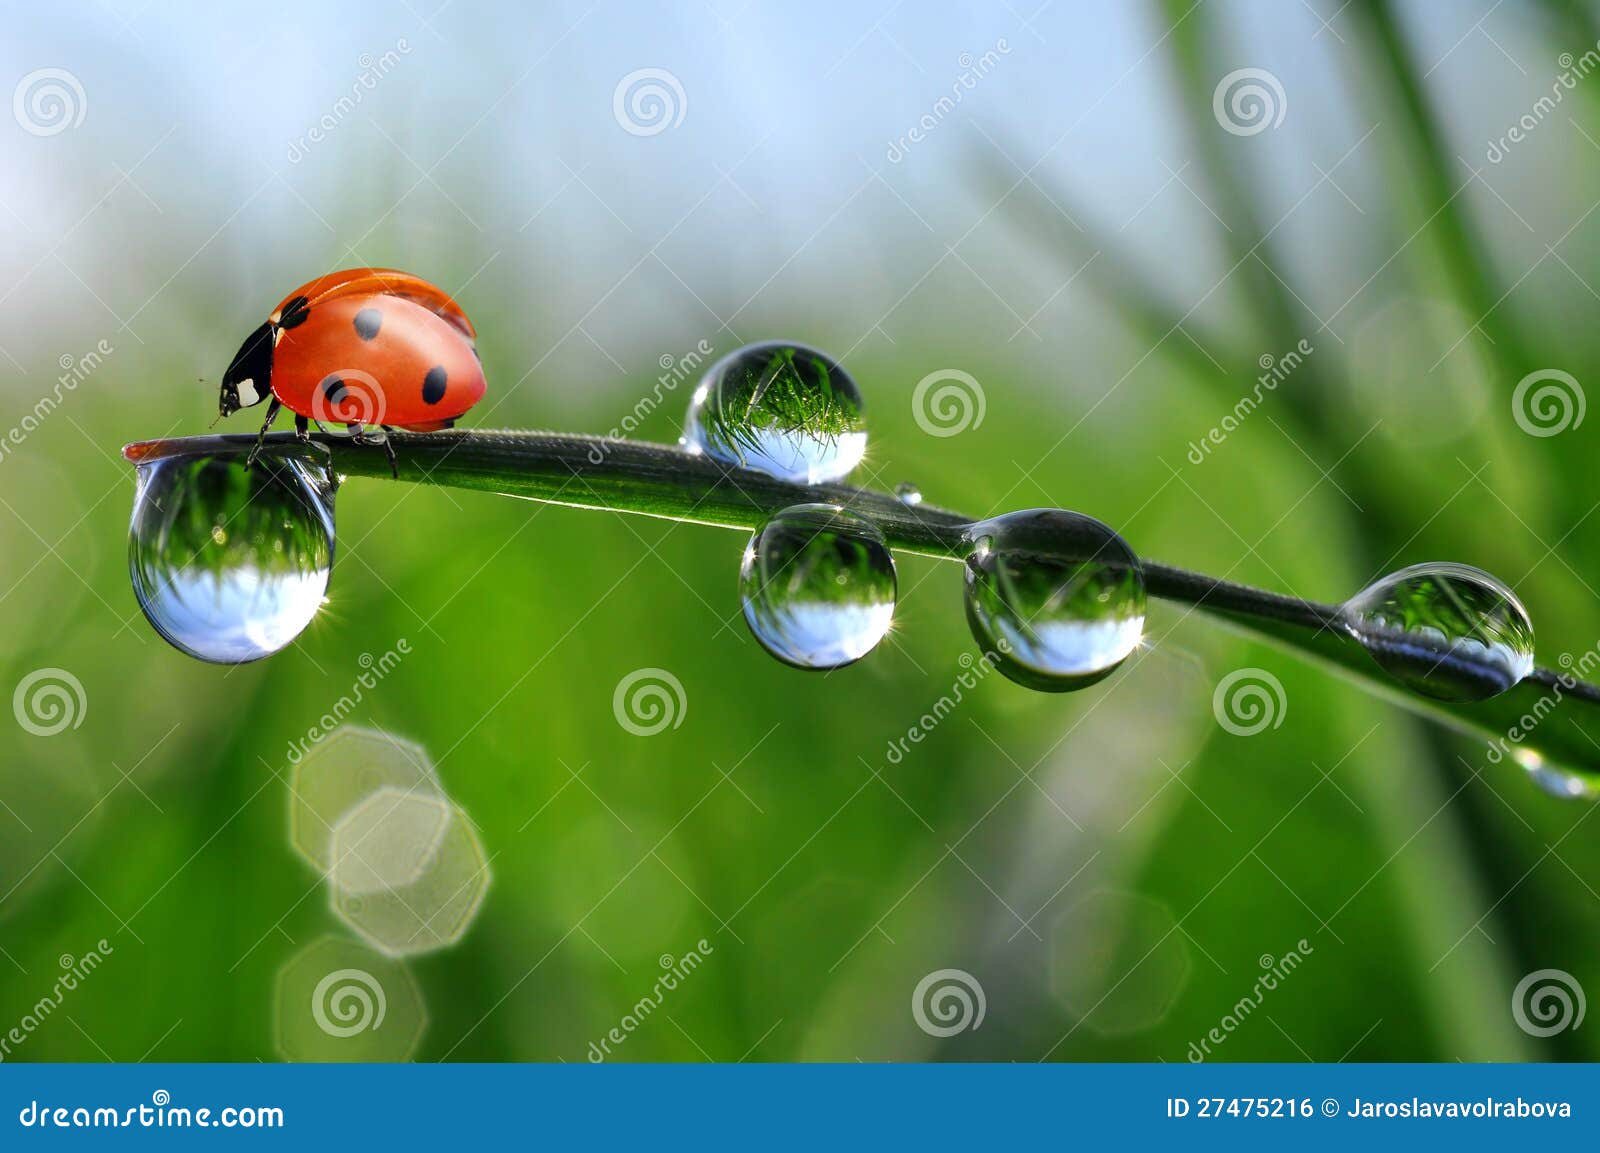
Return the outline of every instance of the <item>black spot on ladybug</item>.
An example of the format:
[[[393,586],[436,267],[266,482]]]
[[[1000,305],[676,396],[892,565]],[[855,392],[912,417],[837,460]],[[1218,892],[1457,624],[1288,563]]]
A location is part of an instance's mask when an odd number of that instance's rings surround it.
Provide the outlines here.
[[[431,405],[439,403],[445,396],[447,381],[447,373],[444,367],[436,365],[429,370],[424,378],[422,395],[424,402]]]
[[[309,300],[305,295],[300,295],[289,301],[282,310],[278,323],[279,327],[287,329],[297,326],[305,321],[309,314]]]
[[[370,341],[378,335],[382,322],[382,314],[377,308],[362,308],[354,317],[353,322],[355,330],[360,338],[364,341]]]
[[[344,400],[347,394],[347,389],[343,380],[337,377],[330,377],[322,382],[321,388],[325,399],[331,404],[337,404]]]

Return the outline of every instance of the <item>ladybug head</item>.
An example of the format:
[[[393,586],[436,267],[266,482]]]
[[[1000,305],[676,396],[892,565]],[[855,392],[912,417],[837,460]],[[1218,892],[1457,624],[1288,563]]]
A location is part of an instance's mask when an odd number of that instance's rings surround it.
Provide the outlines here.
[[[223,418],[240,409],[254,406],[267,398],[271,393],[270,381],[273,347],[275,340],[275,326],[269,321],[258,328],[247,337],[234,357],[221,381],[219,400],[219,413]]]

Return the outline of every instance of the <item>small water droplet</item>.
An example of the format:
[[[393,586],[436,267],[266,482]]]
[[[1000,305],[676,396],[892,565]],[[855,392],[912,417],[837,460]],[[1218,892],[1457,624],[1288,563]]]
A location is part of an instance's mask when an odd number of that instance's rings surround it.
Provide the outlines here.
[[[331,568],[334,534],[332,481],[324,467],[310,459],[266,455],[247,468],[242,455],[165,457],[140,465],[130,531],[130,571],[135,595],[150,624],[173,646],[200,659],[217,663],[242,663],[268,656],[294,641],[323,605]]]
[[[908,482],[902,482],[895,487],[895,495],[901,502],[909,507],[919,506],[924,499],[920,489],[915,484]]]
[[[815,484],[841,480],[861,461],[867,442],[860,390],[841,366],[819,350],[787,342],[768,342],[742,347],[712,365],[694,392],[686,419],[683,443],[691,452],[703,453],[725,464],[751,468],[794,483]]]
[[[1512,754],[1527,772],[1531,780],[1541,791],[1561,799],[1600,799],[1600,785],[1590,778],[1549,765],[1543,758],[1530,750],[1518,749]]]
[[[966,534],[972,550],[967,558],[965,602],[969,626],[991,662],[1007,677],[1025,686],[1046,691],[1064,691],[1085,687],[1105,677],[1133,652],[1142,636],[1147,598],[1138,558],[1117,533],[1093,518],[1062,510],[1041,509],[1009,514],[971,525]]]
[[[1423,696],[1450,701],[1481,701],[1510,689],[1532,671],[1534,664],[1534,633],[1528,613],[1508,586],[1483,570],[1456,563],[1433,562],[1409,566],[1374,582],[1342,606],[1347,629],[1391,676]]]
[[[868,521],[829,504],[796,505],[779,512],[753,536],[745,552],[739,580],[743,614],[756,639],[771,655],[798,668],[835,669],[860,659],[874,648],[890,628],[896,600],[896,577],[892,555],[880,531]]]

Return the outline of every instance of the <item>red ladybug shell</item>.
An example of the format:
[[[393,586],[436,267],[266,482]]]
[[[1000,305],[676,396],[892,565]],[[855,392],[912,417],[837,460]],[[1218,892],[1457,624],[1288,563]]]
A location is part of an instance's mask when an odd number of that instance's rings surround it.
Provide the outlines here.
[[[459,304],[439,287],[410,273],[386,268],[356,268],[332,272],[308,283],[285,297],[273,314],[275,322],[296,298],[305,297],[309,305],[335,296],[356,295],[390,295],[412,300],[445,318],[469,339],[475,341],[475,330]]]
[[[290,294],[272,314],[271,393],[285,406],[297,414],[330,424],[388,425],[421,431],[447,426],[485,395],[486,381],[475,348],[475,330],[458,304],[438,287],[402,271],[361,268],[327,274]]]

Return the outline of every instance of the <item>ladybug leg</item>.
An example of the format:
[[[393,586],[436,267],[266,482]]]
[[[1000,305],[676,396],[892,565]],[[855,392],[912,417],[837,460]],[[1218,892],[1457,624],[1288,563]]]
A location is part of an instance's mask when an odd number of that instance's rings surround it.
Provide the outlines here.
[[[332,464],[332,451],[327,445],[312,441],[309,432],[310,421],[307,417],[297,414],[294,422],[296,439],[302,444],[319,449],[327,457],[330,468]],[[337,474],[334,473],[335,485],[337,485]]]
[[[380,426],[380,432],[374,434],[366,430],[358,422],[347,425],[352,442],[357,444],[375,446],[380,445],[385,449],[393,476],[398,480],[398,459],[385,426]]]
[[[275,420],[281,408],[281,402],[274,396],[266,413],[264,422],[259,432],[257,440],[246,460],[246,467],[253,466],[264,445],[264,439]]]

